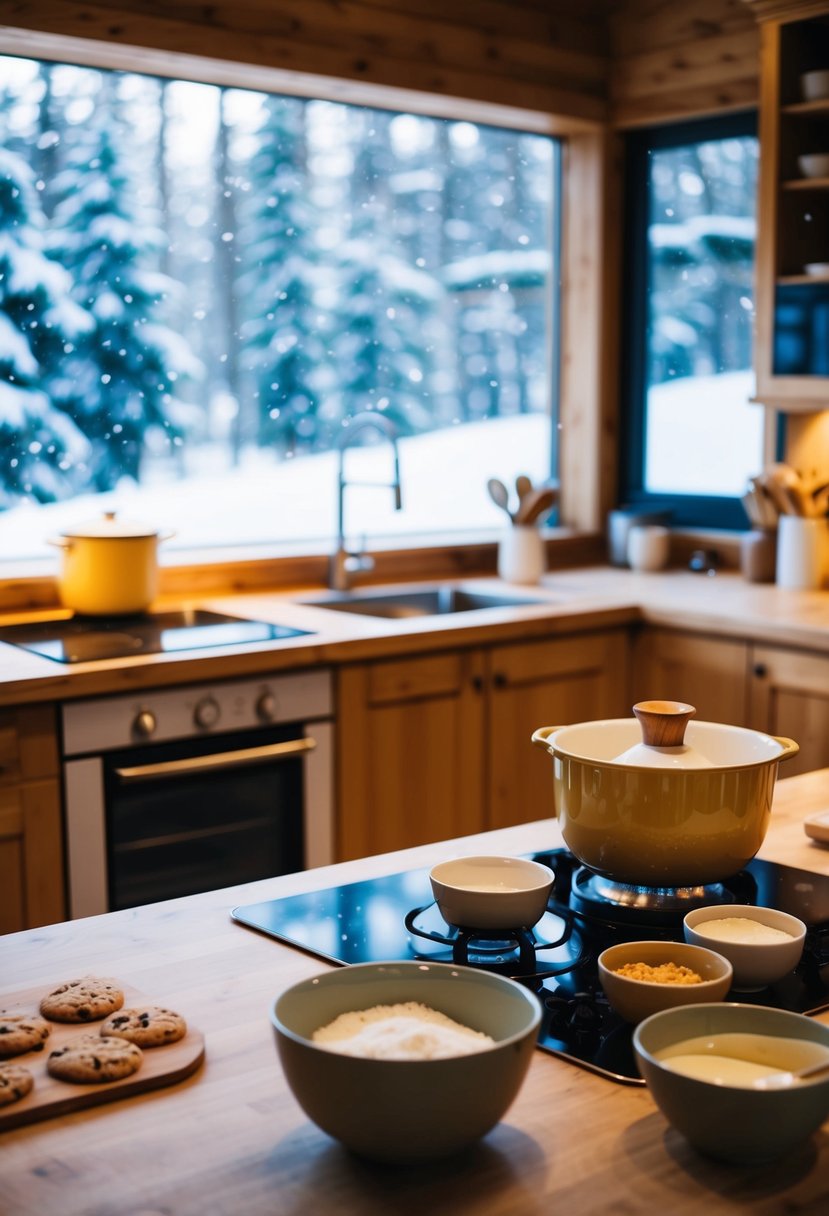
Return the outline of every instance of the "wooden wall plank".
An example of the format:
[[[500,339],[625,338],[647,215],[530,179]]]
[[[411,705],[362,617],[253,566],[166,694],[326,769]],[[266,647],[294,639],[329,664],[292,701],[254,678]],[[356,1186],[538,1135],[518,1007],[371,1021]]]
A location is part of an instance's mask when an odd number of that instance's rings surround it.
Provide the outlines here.
[[[672,0],[623,0],[611,18],[611,121],[619,128],[655,123],[756,106],[759,98],[759,28],[749,8],[740,0],[688,0],[680,6]]]
[[[444,6],[444,17],[424,16],[420,4],[383,7],[356,0],[330,5],[320,0],[264,6],[260,0],[243,0],[206,6],[187,0],[175,6],[124,0],[114,5],[94,3],[80,5],[71,0],[23,0],[5,7],[0,18],[10,29],[91,40],[112,48],[137,48],[273,69],[283,73],[282,82],[269,86],[307,96],[332,91],[320,88],[320,80],[334,82],[335,95],[342,82],[410,91],[435,98],[460,98],[545,114],[571,115],[580,120],[599,122],[606,118],[604,53],[566,40],[578,23],[553,24],[543,36],[529,31],[544,30],[545,14],[524,0],[514,5],[489,1],[490,28],[465,6],[462,21],[455,6]],[[520,28],[517,19],[520,14],[531,19]]]

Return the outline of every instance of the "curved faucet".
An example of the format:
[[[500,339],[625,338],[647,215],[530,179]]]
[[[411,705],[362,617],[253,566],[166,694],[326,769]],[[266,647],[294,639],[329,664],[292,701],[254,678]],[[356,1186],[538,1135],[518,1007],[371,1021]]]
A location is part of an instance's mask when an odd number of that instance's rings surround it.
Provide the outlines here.
[[[338,477],[337,490],[338,498],[337,547],[330,560],[329,573],[329,587],[342,591],[349,587],[351,574],[371,570],[375,561],[363,551],[350,552],[345,545],[344,508],[345,489],[347,485],[367,485],[393,489],[395,509],[400,510],[402,506],[399,454],[396,428],[385,416],[370,412],[365,412],[354,417],[338,439]],[[388,439],[393,449],[394,473],[392,482],[362,482],[348,481],[345,476],[344,465],[344,453],[358,435],[368,429],[375,429]]]

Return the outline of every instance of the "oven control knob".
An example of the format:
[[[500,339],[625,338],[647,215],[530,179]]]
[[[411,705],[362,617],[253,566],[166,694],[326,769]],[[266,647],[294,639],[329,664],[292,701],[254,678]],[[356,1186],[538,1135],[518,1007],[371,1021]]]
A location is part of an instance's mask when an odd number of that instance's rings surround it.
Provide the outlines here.
[[[195,724],[202,728],[208,728],[214,726],[219,720],[221,713],[221,709],[219,703],[212,697],[205,697],[196,704],[193,715]]]
[[[150,738],[154,733],[156,729],[157,723],[155,716],[150,710],[141,710],[134,719],[133,724],[133,732],[136,737],[144,739]]]
[[[276,699],[272,692],[267,691],[260,694],[256,701],[255,708],[256,715],[259,720],[265,722],[271,722],[275,718],[277,710]]]

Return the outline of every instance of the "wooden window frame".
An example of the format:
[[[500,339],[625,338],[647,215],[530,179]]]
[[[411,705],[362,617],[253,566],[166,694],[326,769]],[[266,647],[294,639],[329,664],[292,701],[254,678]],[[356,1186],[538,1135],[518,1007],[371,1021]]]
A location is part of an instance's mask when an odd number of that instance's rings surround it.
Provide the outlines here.
[[[547,543],[562,563],[601,559],[600,535],[606,514],[616,501],[616,328],[614,303],[619,281],[619,196],[621,177],[621,142],[610,130],[594,98],[561,95],[570,113],[553,113],[473,99],[316,75],[246,62],[6,25],[0,27],[0,53],[308,97],[326,97],[337,101],[488,124],[562,139],[561,278],[558,309],[559,383],[558,457],[561,474],[560,524]],[[177,563],[161,570],[161,594],[170,596],[325,581],[327,553],[279,555],[228,550],[177,555]],[[379,582],[396,577],[444,577],[484,572],[495,566],[496,538],[488,532],[441,544],[436,538],[379,555],[374,576]],[[0,611],[48,608],[58,602],[54,576],[30,562],[0,571]]]

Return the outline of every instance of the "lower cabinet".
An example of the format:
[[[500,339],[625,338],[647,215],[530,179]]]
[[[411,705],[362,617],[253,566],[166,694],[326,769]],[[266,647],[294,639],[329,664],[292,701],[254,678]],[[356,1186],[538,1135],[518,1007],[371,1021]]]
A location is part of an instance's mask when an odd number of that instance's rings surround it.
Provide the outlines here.
[[[525,643],[499,645],[368,663],[340,669],[338,681],[337,743],[338,753],[338,858],[350,859],[545,817],[553,814],[551,760],[531,743],[531,734],[538,726],[559,725],[629,712],[627,692],[629,673],[627,632],[621,629]]]
[[[66,914],[65,899],[62,824],[55,710],[51,705],[0,711],[0,935],[63,920]]]
[[[756,644],[752,649],[750,725],[754,728],[794,739],[800,746],[799,754],[779,767],[780,778],[829,766],[829,655]]]
[[[687,702],[695,706],[698,720],[748,726],[750,645],[745,641],[656,627],[646,627],[637,634],[634,646],[632,669],[631,706],[640,700],[665,699]]]
[[[698,719],[740,725],[796,740],[800,753],[780,767],[780,778],[829,766],[829,654],[749,642],[663,628],[643,628],[635,640],[632,670],[632,702],[652,698],[683,700],[695,705]]]

